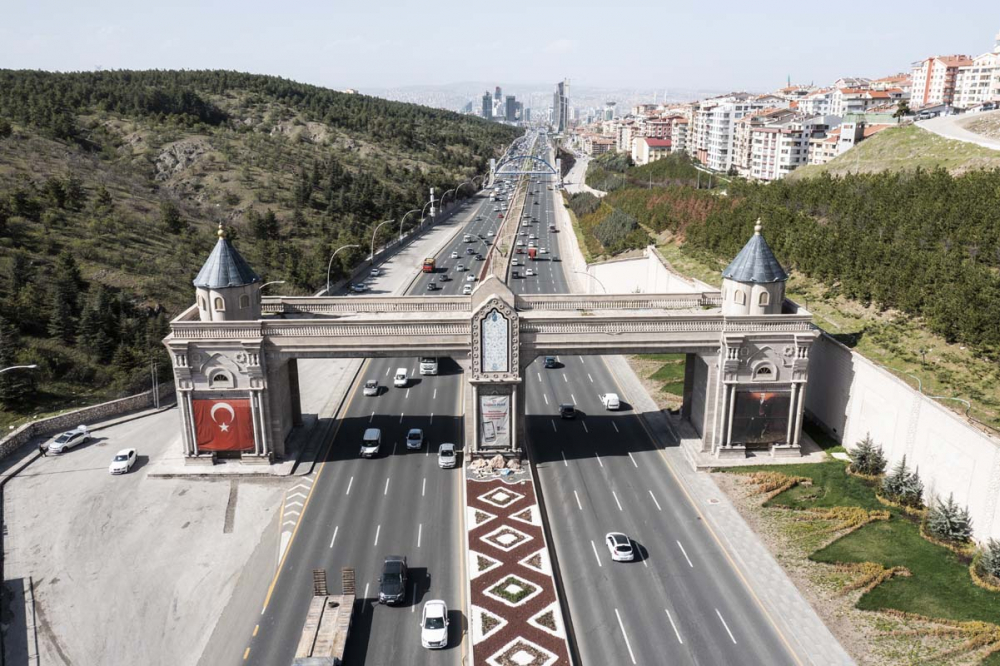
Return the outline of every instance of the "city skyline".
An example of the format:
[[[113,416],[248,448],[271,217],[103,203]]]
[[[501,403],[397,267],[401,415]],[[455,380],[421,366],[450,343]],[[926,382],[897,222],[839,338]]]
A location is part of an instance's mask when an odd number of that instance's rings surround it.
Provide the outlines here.
[[[522,16],[487,6],[465,14],[458,3],[444,0],[415,9],[394,1],[378,6],[330,7],[308,3],[276,23],[268,6],[258,1],[240,4],[168,6],[107,0],[99,11],[61,1],[17,2],[8,8],[0,32],[0,63],[7,68],[70,71],[103,69],[228,69],[274,75],[335,89],[396,88],[411,85],[450,85],[460,81],[509,80],[544,86],[564,78],[594,86],[632,86],[766,90],[790,79],[797,83],[822,82],[844,76],[879,76],[908,69],[911,63],[930,54],[977,53],[988,49],[1000,21],[993,3],[975,0],[961,14],[921,11],[931,3],[922,0],[903,13],[891,8],[867,8],[863,17],[808,8],[792,13],[780,8],[751,8],[726,0],[709,17],[699,10],[643,3],[628,10],[643,15],[642,25],[669,30],[670,39],[636,39],[632,29],[613,30],[608,20],[612,7],[597,12],[561,1],[531,9],[538,26],[559,26],[559,30],[521,28]],[[713,34],[708,47],[703,37],[708,26]],[[413,38],[422,34],[436,35],[434,40]]]

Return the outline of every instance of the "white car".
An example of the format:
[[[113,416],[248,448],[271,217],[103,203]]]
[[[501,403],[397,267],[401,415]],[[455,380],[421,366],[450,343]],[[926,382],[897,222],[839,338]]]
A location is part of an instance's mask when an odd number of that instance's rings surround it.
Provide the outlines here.
[[[373,277],[378,277],[382,274],[381,273],[380,269],[377,267],[373,267],[370,272],[370,276]]]
[[[408,385],[407,368],[398,368],[394,376],[394,386],[398,388],[404,388]]]
[[[91,438],[87,427],[82,425],[73,430],[62,433],[49,444],[47,448],[48,453],[56,455],[60,454],[74,447],[79,444],[88,442]]]
[[[447,647],[448,641],[448,627],[449,623],[447,606],[443,600],[430,600],[425,603],[420,624],[421,628],[421,645],[425,648],[434,649]]]
[[[136,461],[137,457],[137,453],[135,448],[121,449],[115,456],[109,467],[109,473],[113,475],[122,474],[129,472]]]
[[[453,259],[458,259],[460,255],[459,254],[457,251],[452,251],[450,257]]]
[[[471,284],[466,284],[463,289],[463,295],[471,295],[473,290],[473,288]]]
[[[424,435],[422,430],[418,428],[413,428],[408,431],[406,438],[406,448],[412,450],[418,450],[422,448],[424,443]]]
[[[455,445],[452,443],[445,443],[440,445],[438,453],[438,463],[440,468],[445,469],[455,468],[456,464],[456,458]]]
[[[473,274],[469,274],[466,279],[467,282],[475,282],[477,277]]]
[[[540,254],[548,254],[548,252],[547,248],[541,248],[538,250]]]
[[[363,396],[377,396],[379,392],[379,386],[377,380],[366,380],[363,390]]]
[[[525,272],[525,276],[527,277],[531,277],[535,275],[533,269],[528,268]]]
[[[533,234],[529,236],[529,240],[537,240],[537,235]]]
[[[620,401],[619,396],[615,393],[600,394],[600,399],[605,408],[610,411],[615,411],[620,409]]]
[[[491,230],[491,231],[488,232],[488,237],[493,237],[495,236],[495,232]]]
[[[512,266],[519,266],[520,264],[519,260],[516,257],[512,259]]]
[[[608,533],[604,539],[611,555],[613,561],[626,562],[633,561],[635,556],[631,540],[624,533]]]
[[[463,272],[467,269],[466,268],[463,264],[460,263],[456,265],[455,270],[459,272]]]
[[[378,454],[381,441],[381,432],[379,428],[367,428],[364,433],[362,442],[359,453],[361,457],[373,458]]]

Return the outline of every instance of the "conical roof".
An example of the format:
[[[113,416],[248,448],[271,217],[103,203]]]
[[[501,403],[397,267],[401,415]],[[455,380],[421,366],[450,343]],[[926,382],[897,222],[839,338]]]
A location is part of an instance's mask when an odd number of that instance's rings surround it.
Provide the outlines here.
[[[787,280],[788,276],[776,258],[761,234],[761,223],[758,219],[753,236],[729,265],[723,272],[723,277],[744,283],[773,283]]]
[[[196,277],[193,283],[196,288],[215,289],[229,287],[238,287],[260,282],[261,278],[254,271],[225,236],[225,232],[220,225],[218,233],[219,238],[215,247]]]

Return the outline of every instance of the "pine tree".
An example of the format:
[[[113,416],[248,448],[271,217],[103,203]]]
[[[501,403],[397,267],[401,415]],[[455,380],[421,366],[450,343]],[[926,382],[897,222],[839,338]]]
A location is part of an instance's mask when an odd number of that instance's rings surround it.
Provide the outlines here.
[[[953,495],[949,495],[947,502],[937,498],[927,515],[926,528],[931,535],[942,540],[960,543],[968,543],[972,537],[972,526],[971,519],[968,509],[960,507],[954,500]]]
[[[57,287],[50,292],[50,305],[48,331],[49,335],[58,339],[67,344],[72,344],[76,327],[76,319],[74,315],[72,305],[68,299],[66,291]]]
[[[29,370],[14,370],[0,373],[0,405],[7,410],[23,402],[25,394],[31,387],[32,379]],[[19,337],[15,328],[4,317],[0,316],[0,368],[5,368],[18,364],[17,355],[21,347]]]
[[[173,202],[163,201],[160,207],[160,216],[161,222],[168,231],[175,235],[179,234],[184,231],[187,225],[181,217],[179,209]]]
[[[890,474],[882,479],[882,491],[889,499],[908,506],[918,507],[922,506],[923,485],[916,470],[911,473],[906,464],[906,456],[899,461]]]
[[[914,471],[906,476],[899,499],[902,504],[918,509],[923,507],[923,495],[924,487],[922,481],[919,476],[919,470],[915,469]]]
[[[850,471],[870,476],[878,476],[884,473],[887,462],[881,448],[875,444],[869,433],[849,453],[851,460]]]
[[[0,140],[5,139],[11,136],[13,132],[12,124],[7,120],[3,118],[0,118]]]
[[[995,578],[1000,579],[1000,541],[990,538],[984,546],[979,559],[979,567],[980,571]]]

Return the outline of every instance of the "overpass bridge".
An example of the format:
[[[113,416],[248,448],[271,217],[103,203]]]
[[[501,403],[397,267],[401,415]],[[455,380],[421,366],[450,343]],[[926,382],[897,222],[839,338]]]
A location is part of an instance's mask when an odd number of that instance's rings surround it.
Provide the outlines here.
[[[471,394],[471,418],[466,419],[466,450],[474,454],[522,454],[524,438],[524,371],[537,356],[660,353],[686,353],[682,415],[702,437],[702,450],[720,457],[745,456],[747,449],[766,449],[773,455],[798,455],[810,346],[817,335],[809,313],[784,298],[784,273],[762,239],[759,225],[753,238],[725,273],[722,291],[672,294],[515,295],[498,275],[486,274],[470,296],[424,297],[259,297],[258,278],[220,230],[219,242],[195,282],[198,302],[171,322],[171,334],[164,340],[173,361],[182,425],[184,453],[190,462],[213,462],[217,455],[237,455],[247,462],[271,462],[285,455],[285,438],[301,420],[297,360],[306,358],[451,356],[466,368],[467,394]]]

